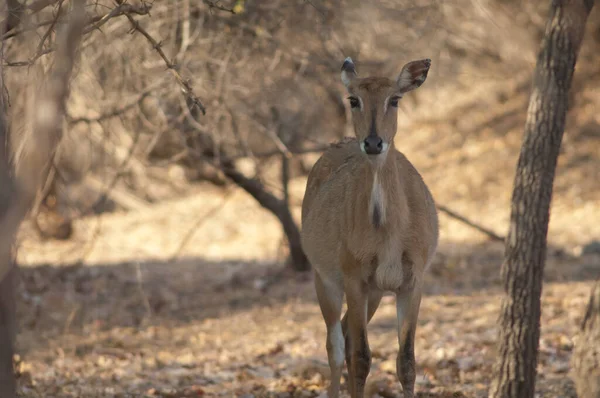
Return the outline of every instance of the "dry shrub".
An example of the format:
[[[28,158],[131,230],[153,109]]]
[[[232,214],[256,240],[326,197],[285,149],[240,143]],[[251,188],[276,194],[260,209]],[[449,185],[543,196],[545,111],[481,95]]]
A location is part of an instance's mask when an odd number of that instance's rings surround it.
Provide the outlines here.
[[[491,85],[517,86],[529,77],[542,30],[546,5],[535,2],[502,2],[495,0],[463,0],[448,3],[437,0],[361,2],[357,0],[315,1],[237,1],[239,15],[209,8],[208,2],[176,1],[152,3],[151,15],[133,16],[156,41],[184,78],[189,80],[207,109],[206,115],[189,107],[177,83],[147,39],[133,28],[128,18],[119,15],[86,36],[68,108],[67,132],[57,159],[60,186],[69,186],[69,201],[82,208],[96,202],[101,192],[82,189],[92,175],[98,185],[114,186],[146,201],[157,201],[182,192],[174,187],[203,177],[220,184],[224,180],[217,170],[223,155],[229,159],[250,158],[253,166],[243,169],[253,177],[256,172],[281,196],[278,162],[259,156],[285,150],[300,151],[350,134],[346,102],[338,77],[340,61],[349,54],[356,60],[360,75],[374,73],[394,75],[406,60],[430,56],[435,64],[427,84],[402,105],[413,119],[443,119],[454,109],[488,105],[499,99],[487,91]],[[47,31],[47,24],[7,40],[7,59],[30,59],[35,56],[40,38]],[[38,68],[47,68],[45,55],[40,57],[32,68],[13,68],[7,73],[10,93],[16,93],[15,83],[22,82]],[[87,8],[90,17],[98,18],[116,7],[112,1],[93,1]],[[34,24],[51,20],[58,7],[49,7],[34,16]],[[174,182],[169,173],[175,163],[184,167],[186,179]],[[292,176],[307,170],[295,167]],[[234,1],[218,3],[229,8]],[[13,112],[18,113],[20,104],[16,101]],[[472,100],[484,96],[492,100]]]

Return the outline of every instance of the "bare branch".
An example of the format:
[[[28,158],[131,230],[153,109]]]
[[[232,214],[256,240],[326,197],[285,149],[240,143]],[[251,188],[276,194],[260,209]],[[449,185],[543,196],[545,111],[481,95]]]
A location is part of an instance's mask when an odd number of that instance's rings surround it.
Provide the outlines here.
[[[505,238],[497,234],[489,229],[479,225],[455,212],[443,205],[437,205],[438,210],[459,221],[483,233],[492,239],[496,241],[504,241]]]
[[[13,29],[20,23],[22,14],[24,9],[23,5],[17,0],[6,0],[7,8],[7,13],[8,15],[6,19],[2,21],[0,26],[7,32]]]
[[[84,29],[83,34],[86,34],[94,30],[98,29],[111,19],[119,16],[126,15],[130,18],[130,14],[144,15],[148,15],[151,9],[151,5],[147,3],[143,3],[142,5],[134,5],[126,3],[121,3],[116,7],[108,13],[102,16],[94,17],[88,22],[91,26],[88,26]]]
[[[38,28],[54,24],[54,19],[50,20],[48,20],[40,22],[36,24],[32,24],[19,30],[13,29],[9,31],[7,29],[7,31],[1,38],[1,40],[4,40],[15,37],[22,34],[26,32],[37,30]]]
[[[48,6],[54,4],[60,0],[38,0],[25,7],[33,14],[38,12],[42,10]]]
[[[114,188],[119,180],[123,175],[122,169],[123,171],[129,163],[132,157],[133,157],[134,151],[137,146],[139,139],[141,135],[141,130],[138,129],[131,145],[127,154],[125,158],[120,165],[117,172],[113,178],[106,186],[105,190],[100,195],[96,201],[85,211],[80,214],[83,215],[87,215],[93,211],[93,209],[101,205],[108,199],[110,191]]]
[[[67,115],[68,122],[71,124],[85,123],[89,124],[92,123],[99,122],[119,116],[135,107],[140,105],[143,100],[149,96],[151,92],[147,91],[143,93],[134,101],[130,103],[94,118],[90,118],[84,117],[73,118]]]
[[[208,5],[210,9],[215,9],[227,12],[230,12],[231,14],[235,14],[235,12],[233,8],[229,8],[222,5],[221,5],[219,0],[203,0],[204,4]]]
[[[33,57],[26,61],[8,61],[4,63],[4,66],[13,67],[18,67],[31,66],[41,57],[50,53],[54,51],[54,49],[52,48],[46,48],[41,51],[37,52]]]
[[[268,158],[276,155],[287,154],[278,149],[272,151],[238,155],[240,156],[232,156],[229,160],[236,160],[246,158]],[[298,149],[290,148],[287,153],[293,155],[297,155],[313,153],[320,153],[328,149],[331,146],[328,144],[324,144],[302,149]]]
[[[207,221],[213,218],[217,213],[223,209],[229,200],[229,199],[233,197],[234,189],[230,189],[232,190],[227,191],[219,203],[203,213],[193,224],[185,234],[183,238],[180,242],[177,248],[173,253],[167,262],[171,263],[175,262],[178,258],[183,250],[189,242],[193,236],[196,231]]]
[[[120,5],[119,5],[106,14],[89,18],[85,25],[87,25],[83,33],[86,34],[98,29],[111,19],[128,13],[140,15],[148,15],[151,9],[151,4],[134,5],[125,3]],[[20,35],[26,32],[35,30],[42,27],[56,24],[57,20],[53,19],[40,22],[36,24],[30,25],[18,30],[13,29],[9,30],[7,29],[5,34],[2,37],[2,39],[9,39]],[[54,0],[51,2],[55,2],[58,0]]]
[[[9,67],[17,67],[32,66],[37,60],[43,56],[53,52],[56,49],[52,47],[43,48],[45,43],[50,34],[54,29],[61,16],[61,7],[64,0],[59,0],[59,10],[54,18],[50,21],[44,21],[32,27],[28,27],[18,31],[7,32],[1,37],[4,39],[15,37],[25,32],[49,25],[50,26],[39,42],[36,53],[29,59],[25,61],[8,61],[3,64]],[[146,15],[150,13],[151,5],[145,3],[141,5],[133,5],[126,3],[120,4],[105,15],[93,17],[86,21],[86,25],[82,32],[83,36],[98,29],[105,24],[111,19],[124,15],[134,14],[141,15]]]
[[[142,34],[150,43],[155,50],[163,60],[166,66],[174,76],[181,88],[182,92],[186,98],[193,106],[197,106],[202,112],[204,116],[206,113],[206,109],[198,97],[194,93],[193,89],[189,80],[185,80],[178,71],[178,65],[175,63],[169,60],[162,49],[162,44],[155,39],[130,15],[126,14],[127,17],[132,25],[133,29]]]
[[[37,52],[39,53],[43,51],[43,48],[46,41],[50,36],[55,27],[56,23],[58,20],[61,14],[63,1],[61,0],[58,5],[58,9],[49,27],[38,43]]]

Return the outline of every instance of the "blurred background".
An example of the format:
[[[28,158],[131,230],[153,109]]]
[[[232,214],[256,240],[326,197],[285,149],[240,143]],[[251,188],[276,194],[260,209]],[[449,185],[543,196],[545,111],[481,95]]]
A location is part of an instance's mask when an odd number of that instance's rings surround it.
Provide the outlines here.
[[[485,397],[495,350],[503,242],[447,214],[448,209],[503,238],[508,230],[512,186],[527,110],[532,74],[550,2],[482,0],[427,1],[289,0],[176,0],[147,3],[97,0],[87,3],[88,23],[72,84],[63,137],[51,173],[28,220],[22,225],[18,239],[19,389],[24,397],[202,396],[311,397],[320,395],[328,379],[324,327],[305,260],[297,250],[301,203],[309,170],[329,143],[352,134],[349,107],[339,73],[344,58],[351,55],[361,76],[382,75],[394,78],[407,61],[431,57],[432,66],[425,85],[401,100],[396,145],[419,169],[440,207],[441,246],[429,272],[417,336],[418,389],[424,397]],[[591,283],[600,270],[600,9],[593,9],[576,68],[565,134],[555,182],[544,290],[538,389],[542,397],[576,396],[568,376],[570,356]],[[54,30],[63,22],[67,1],[24,0],[28,22],[4,35],[5,72],[15,146],[26,124],[23,116],[37,77],[51,68]],[[386,296],[369,329],[374,362],[368,391],[383,397],[402,396],[395,375],[396,334],[394,298]]]

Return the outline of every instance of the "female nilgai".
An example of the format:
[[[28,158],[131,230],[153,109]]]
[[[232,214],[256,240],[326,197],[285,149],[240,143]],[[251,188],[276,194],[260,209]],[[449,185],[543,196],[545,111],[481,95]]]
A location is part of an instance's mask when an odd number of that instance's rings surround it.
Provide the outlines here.
[[[438,243],[438,219],[432,195],[420,175],[406,157],[395,148],[398,102],[404,94],[419,87],[425,80],[431,63],[429,59],[414,61],[405,65],[395,81],[384,77],[358,78],[353,61],[347,57],[342,66],[342,80],[348,91],[356,138],[348,138],[331,146],[315,164],[309,175],[302,210],[302,245],[315,271],[316,292],[327,329],[327,351],[331,372],[330,397],[338,397],[345,352],[349,372],[349,389],[352,397],[363,397],[365,381],[370,369],[371,358],[366,329],[367,324],[377,309],[384,291],[396,293],[399,330],[399,353],[397,359],[397,373],[407,398],[414,397],[415,368],[414,339],[420,304],[424,272],[432,260]],[[340,322],[344,292],[349,309]]]

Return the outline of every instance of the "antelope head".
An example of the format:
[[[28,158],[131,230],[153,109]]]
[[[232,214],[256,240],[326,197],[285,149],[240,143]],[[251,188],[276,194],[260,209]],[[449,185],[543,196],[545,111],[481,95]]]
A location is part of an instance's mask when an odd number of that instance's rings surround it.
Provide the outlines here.
[[[409,62],[402,69],[395,81],[385,77],[374,77],[358,78],[355,66],[352,60],[349,56],[344,62],[341,69],[341,78],[348,91],[355,133],[363,153],[376,164],[381,164],[386,157],[388,150],[393,144],[397,128],[397,111],[398,103],[404,94],[421,86],[426,79],[431,63],[431,59],[426,59]]]

